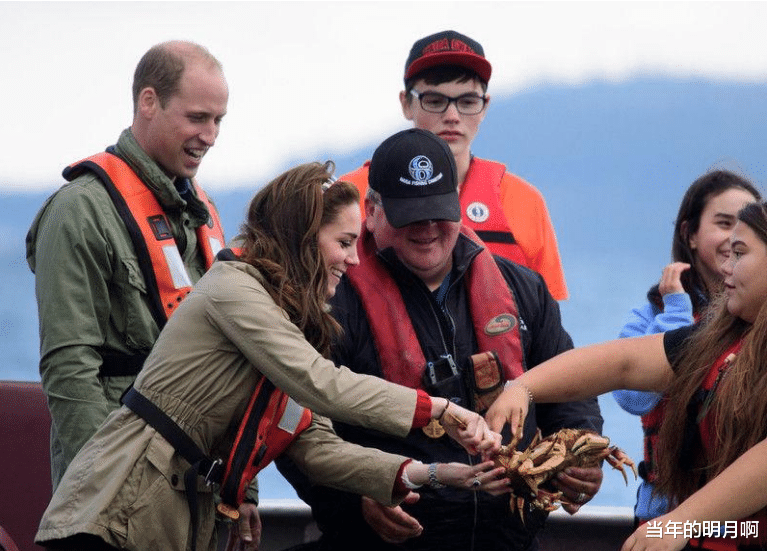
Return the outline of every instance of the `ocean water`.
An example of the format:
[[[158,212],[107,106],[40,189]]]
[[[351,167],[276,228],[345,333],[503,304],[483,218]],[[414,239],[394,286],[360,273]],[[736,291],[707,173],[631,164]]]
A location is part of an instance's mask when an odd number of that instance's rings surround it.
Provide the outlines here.
[[[556,231],[571,298],[561,303],[563,323],[578,347],[615,338],[629,310],[645,301],[645,293],[669,261],[672,226],[682,193],[695,178],[717,165],[743,172],[766,194],[766,84],[747,85],[731,83],[642,79],[622,84],[595,83],[578,88],[545,86],[493,101],[473,150],[478,156],[504,161],[510,169],[535,185],[544,194]],[[0,227],[0,379],[39,380],[37,318],[33,277],[25,262],[24,239],[31,220],[47,194],[1,195],[0,202],[4,216]],[[604,434],[638,461],[642,458],[640,419],[622,411],[608,394],[598,398],[605,421]],[[234,236],[251,195],[265,182],[235,182],[230,191],[214,194],[228,237]],[[635,503],[635,481],[626,486],[621,475],[605,465],[603,487],[591,504],[630,507]],[[377,143],[372,143],[341,156],[323,155],[299,156],[286,167],[302,162],[335,158],[339,175],[353,169],[370,156]],[[296,497],[293,490],[272,466],[259,474],[263,498]]]

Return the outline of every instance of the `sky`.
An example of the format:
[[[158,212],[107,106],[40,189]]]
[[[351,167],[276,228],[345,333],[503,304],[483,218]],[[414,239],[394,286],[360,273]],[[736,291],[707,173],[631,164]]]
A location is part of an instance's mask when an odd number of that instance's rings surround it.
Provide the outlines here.
[[[132,120],[131,82],[135,64],[150,46],[169,39],[193,40],[205,46],[222,62],[230,90],[228,110],[217,141],[204,160],[197,177],[211,190],[267,182],[293,160],[322,160],[376,144],[395,131],[406,127],[398,101],[405,60],[413,41],[440,30],[454,29],[480,41],[493,68],[489,89],[492,100],[548,84],[577,86],[592,81],[622,81],[647,75],[747,82],[767,82],[767,2],[640,1],[564,2],[464,1],[310,2],[0,2],[0,51],[4,52],[0,103],[4,106],[0,137],[0,194],[55,189],[62,183],[60,173],[63,166],[112,144]]]

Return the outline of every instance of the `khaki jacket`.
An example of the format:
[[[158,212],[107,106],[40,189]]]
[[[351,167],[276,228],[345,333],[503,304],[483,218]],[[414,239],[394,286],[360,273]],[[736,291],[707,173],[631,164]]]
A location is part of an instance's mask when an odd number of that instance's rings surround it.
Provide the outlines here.
[[[417,401],[417,391],[388,383],[376,377],[358,375],[321,357],[265,291],[257,270],[243,262],[216,262],[168,321],[134,386],[168,414],[212,457],[227,457],[236,429],[261,373],[303,405],[316,411],[312,424],[286,452],[314,482],[368,495],[382,503],[392,504],[395,476],[406,458],[346,443],[335,435],[326,416],[404,437],[410,432]],[[80,533],[96,534],[112,545],[130,550],[184,550],[189,547],[191,531],[182,478],[188,465],[156,431],[124,406],[113,413],[73,460],[42,519],[36,541],[43,542]],[[200,520],[197,549],[215,549],[213,490],[198,479]]]

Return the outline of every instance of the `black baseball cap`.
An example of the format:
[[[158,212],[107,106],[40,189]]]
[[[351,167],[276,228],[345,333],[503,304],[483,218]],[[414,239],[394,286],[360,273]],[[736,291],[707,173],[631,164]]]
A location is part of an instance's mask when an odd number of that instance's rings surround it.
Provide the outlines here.
[[[452,30],[448,30],[430,35],[415,42],[411,49],[405,65],[404,82],[423,70],[439,65],[454,65],[463,67],[473,70],[485,83],[489,82],[492,70],[490,63],[486,60],[483,48],[479,43],[464,35]]]
[[[398,228],[416,222],[427,220],[447,220],[457,222],[461,219],[456,167],[454,157],[446,142],[432,133],[418,128],[412,128],[392,135],[379,145],[372,156],[369,169],[369,186],[380,194],[385,215],[391,226]]]

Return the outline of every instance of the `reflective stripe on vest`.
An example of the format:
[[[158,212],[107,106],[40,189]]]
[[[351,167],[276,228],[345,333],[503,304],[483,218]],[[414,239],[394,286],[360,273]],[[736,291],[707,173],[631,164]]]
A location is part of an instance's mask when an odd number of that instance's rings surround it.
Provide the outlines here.
[[[390,381],[413,388],[422,388],[421,378],[426,361],[397,284],[376,256],[377,251],[372,234],[364,226],[358,245],[359,265],[348,268],[346,273],[364,306],[385,378]],[[471,314],[479,351],[495,351],[503,367],[506,380],[511,380],[523,373],[523,361],[517,304],[494,259],[484,247],[472,262],[465,276]],[[462,226],[461,233],[480,245],[480,240],[472,231]]]
[[[191,290],[192,284],[162,208],[152,192],[123,160],[109,152],[103,152],[74,163],[64,170],[63,175],[69,182],[86,171],[93,171],[103,183],[126,227],[131,237],[152,303],[154,318],[159,328],[163,327],[168,318]],[[209,221],[196,229],[198,245],[204,256],[206,268],[210,268],[218,251],[224,247],[224,237],[217,211],[201,188],[193,181],[196,192],[209,210]]]
[[[312,411],[301,406],[286,394],[275,387],[266,377],[262,376],[250,400],[226,465],[220,493],[223,503],[236,509],[243,502],[246,490],[257,473],[268,465],[290,445],[298,435],[310,425],[312,420]]]
[[[530,267],[522,248],[517,244],[504,212],[501,200],[501,183],[506,174],[505,165],[496,162],[472,157],[468,172],[460,189],[460,202],[463,224],[475,231],[491,252],[524,266]]]

